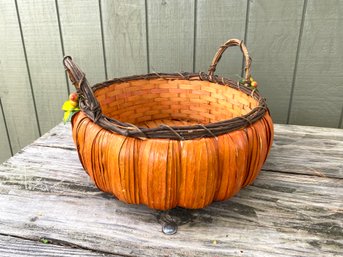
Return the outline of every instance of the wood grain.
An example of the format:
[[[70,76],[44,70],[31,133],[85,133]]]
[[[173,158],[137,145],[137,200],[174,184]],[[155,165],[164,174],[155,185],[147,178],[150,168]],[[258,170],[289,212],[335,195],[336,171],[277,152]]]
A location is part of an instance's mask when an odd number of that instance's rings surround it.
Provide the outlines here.
[[[273,119],[276,123],[286,123],[291,92],[294,68],[301,21],[302,15],[303,1],[294,0],[286,1],[279,0],[275,1],[261,0],[263,1],[251,1],[250,7],[249,18],[247,41],[249,51],[252,57],[252,76],[258,81],[261,94],[268,99],[268,107],[270,108]]]
[[[91,85],[105,80],[105,71],[103,55],[100,22],[99,6],[97,1],[87,0],[88,1],[80,0],[72,1],[60,0],[58,2],[60,18],[63,36],[64,47],[66,55],[71,55],[76,62],[82,67],[83,71],[86,72],[87,78]],[[76,90],[70,83],[71,86],[70,91],[72,92]]]
[[[325,2],[318,0],[313,0],[308,2],[301,45],[292,106],[291,111],[290,122],[296,124],[331,127],[338,127],[342,109],[343,90],[343,72],[343,48],[341,47],[343,38],[343,16],[341,15],[343,11],[343,2],[338,0],[330,0]]]
[[[148,7],[149,54],[150,62],[150,71],[161,72],[168,72],[168,73],[184,71],[192,71],[193,67],[194,26],[194,0],[153,0],[151,1],[147,1]]]
[[[109,78],[148,73],[147,72],[146,32],[145,13],[145,5],[144,0],[131,0],[127,1],[111,0],[103,0],[101,9],[103,18],[104,34],[108,74]]]
[[[13,150],[15,153],[23,147],[30,143],[39,136],[38,128],[35,115],[34,104],[30,87],[21,38],[14,1],[0,3],[0,79],[1,83],[0,90],[0,95],[4,110],[8,127]],[[0,159],[4,160],[8,155],[4,155],[0,154]],[[3,143],[0,148],[5,149],[7,143]],[[2,118],[0,117],[1,126],[4,126]],[[7,134],[2,134],[4,140]]]
[[[269,157],[264,165],[264,169],[282,172],[297,173],[318,176],[320,177],[343,178],[343,164],[342,160],[343,152],[343,130],[336,129],[289,125],[275,125],[275,133],[276,133],[272,150]]]
[[[228,0],[213,1],[199,0],[197,1],[196,38],[196,45],[195,72],[202,71],[206,73],[218,47],[231,38],[244,39],[246,16],[247,1]],[[230,48],[220,61],[217,69],[216,74],[233,79],[238,80],[241,75],[242,63],[242,54],[239,48]]]
[[[87,257],[110,256],[117,256],[119,255],[106,254],[89,250],[79,249],[75,248],[73,245],[69,246],[64,245],[66,242],[53,242],[58,245],[53,245],[49,239],[47,244],[42,243],[37,237],[37,241],[28,240],[20,238],[8,236],[0,235],[0,257],[20,257],[24,256],[45,257],[53,256],[68,257],[83,256]]]
[[[336,256],[342,254],[342,215],[343,179],[313,174],[297,174],[296,161],[293,167],[293,172],[285,171],[263,171],[255,181],[253,185],[246,188],[229,201],[215,203],[204,209],[196,210],[186,210],[178,208],[168,212],[179,225],[178,233],[173,236],[167,236],[161,233],[161,226],[158,221],[161,213],[139,205],[128,205],[116,200],[112,196],[98,191],[83,171],[72,143],[70,127],[60,125],[31,145],[27,147],[0,167],[0,230],[3,235],[19,236],[36,242],[39,238],[47,238],[53,243],[64,242],[96,251],[127,256],[223,256],[274,256],[278,255],[295,256]],[[289,149],[274,147],[268,162],[277,161],[284,152],[294,158],[286,161],[290,165],[296,160],[305,159],[308,153],[303,151],[292,153],[296,147],[291,145],[298,140],[304,142],[304,146],[310,148],[311,142],[320,142],[315,148],[319,151],[323,150],[321,157],[325,159],[329,153],[324,143],[335,140],[342,143],[343,130],[296,126],[277,125],[275,139],[276,144],[290,145]],[[337,155],[337,162],[343,163],[343,155]],[[309,160],[303,164],[311,167],[315,161]],[[340,172],[340,167],[335,167],[331,173]],[[330,148],[334,151],[342,146],[337,145]]]
[[[62,54],[55,3],[53,0],[45,1],[46,0],[28,1],[18,0],[18,6],[22,24],[24,38],[31,74],[38,115],[42,133],[46,132],[60,122],[62,118],[61,106],[67,98],[67,85],[65,77],[65,73],[61,62]]]

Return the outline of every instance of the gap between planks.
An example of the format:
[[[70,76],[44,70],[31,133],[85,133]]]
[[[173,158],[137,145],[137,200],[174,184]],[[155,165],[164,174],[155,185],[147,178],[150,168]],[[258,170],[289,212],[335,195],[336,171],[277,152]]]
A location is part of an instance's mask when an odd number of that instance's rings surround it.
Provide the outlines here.
[[[62,240],[46,238],[39,238],[27,237],[15,235],[10,234],[0,233],[0,246],[2,242],[6,243],[11,240],[18,241],[18,246],[20,245],[22,251],[26,247],[30,248],[30,252],[33,251],[34,255],[32,256],[46,256],[46,249],[52,250],[56,251],[54,253],[50,252],[52,255],[50,256],[56,256],[57,253],[59,257],[67,256],[94,256],[113,257],[117,257],[122,256],[126,257],[129,255],[120,255],[109,252],[99,250],[95,250],[75,244],[67,242]],[[15,249],[16,252],[12,255],[15,256],[20,256],[20,253]],[[7,252],[5,257],[11,257],[12,253]],[[47,240],[47,243],[43,243],[42,240]],[[0,252],[0,256],[2,256],[1,250]]]

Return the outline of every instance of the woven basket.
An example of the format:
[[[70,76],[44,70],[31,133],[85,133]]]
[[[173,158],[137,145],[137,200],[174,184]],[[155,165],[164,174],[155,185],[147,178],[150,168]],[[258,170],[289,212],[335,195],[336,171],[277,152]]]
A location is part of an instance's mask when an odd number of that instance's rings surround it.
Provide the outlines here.
[[[208,73],[181,73],[173,74],[157,73],[113,79],[90,87],[84,74],[68,55],[64,60],[64,64],[70,78],[80,96],[79,106],[82,110],[72,117],[73,137],[82,165],[99,189],[113,194],[122,201],[133,204],[143,204],[155,209],[166,210],[179,206],[187,208],[202,208],[215,201],[223,201],[234,195],[243,187],[253,182],[265,161],[273,142],[273,124],[265,101],[257,91],[249,87],[251,61],[246,48],[242,41],[232,38],[220,47],[213,60]],[[239,46],[245,58],[245,79],[243,83],[213,75],[217,64],[225,50],[231,46]]]

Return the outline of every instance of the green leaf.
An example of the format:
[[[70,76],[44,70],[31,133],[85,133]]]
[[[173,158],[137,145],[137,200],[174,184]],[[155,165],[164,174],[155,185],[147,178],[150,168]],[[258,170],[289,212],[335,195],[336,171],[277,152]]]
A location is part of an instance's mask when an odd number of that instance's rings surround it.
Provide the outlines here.
[[[45,244],[48,244],[49,242],[49,240],[44,238],[41,238],[40,241],[41,242]]]
[[[69,111],[65,111],[63,119],[64,124],[66,124],[66,123],[71,121],[72,116],[76,113],[80,111],[79,109],[77,110]]]
[[[64,124],[66,124],[69,120],[70,122],[70,119],[71,111],[65,111],[63,119]]]

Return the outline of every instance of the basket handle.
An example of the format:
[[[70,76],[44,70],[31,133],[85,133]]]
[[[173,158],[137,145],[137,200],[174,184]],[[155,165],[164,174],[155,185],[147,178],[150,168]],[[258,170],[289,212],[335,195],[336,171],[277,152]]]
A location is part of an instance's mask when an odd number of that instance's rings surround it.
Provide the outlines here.
[[[95,122],[100,118],[102,113],[99,102],[94,95],[91,87],[85,76],[85,73],[81,71],[77,64],[73,61],[71,56],[65,56],[63,59],[63,64],[68,74],[70,80],[75,87],[78,93],[81,97],[79,103],[81,109]]]
[[[208,70],[208,75],[210,80],[213,80],[214,74],[216,67],[222,56],[222,55],[227,48],[233,46],[239,46],[244,56],[245,60],[245,70],[244,68],[245,74],[245,79],[246,81],[250,81],[251,74],[250,73],[251,59],[249,55],[248,51],[245,45],[242,40],[236,39],[230,39],[221,46],[220,47],[216,53]]]

